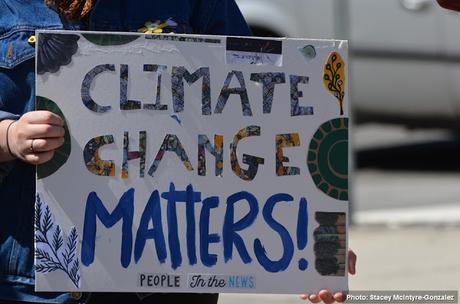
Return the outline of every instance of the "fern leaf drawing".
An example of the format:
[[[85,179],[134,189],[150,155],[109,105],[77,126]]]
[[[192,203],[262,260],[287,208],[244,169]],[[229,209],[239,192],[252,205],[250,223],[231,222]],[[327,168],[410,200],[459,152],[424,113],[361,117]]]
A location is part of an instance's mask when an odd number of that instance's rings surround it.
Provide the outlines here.
[[[323,82],[327,90],[338,100],[340,109],[340,115],[344,115],[344,102],[346,82],[345,66],[345,62],[341,56],[338,52],[332,52],[329,56],[324,68]]]
[[[80,286],[80,265],[77,252],[78,234],[76,228],[72,227],[67,238],[66,238],[62,229],[54,220],[54,217],[50,208],[43,200],[39,193],[36,197],[35,212],[35,271],[41,273],[47,273],[57,271],[63,271],[78,289]]]

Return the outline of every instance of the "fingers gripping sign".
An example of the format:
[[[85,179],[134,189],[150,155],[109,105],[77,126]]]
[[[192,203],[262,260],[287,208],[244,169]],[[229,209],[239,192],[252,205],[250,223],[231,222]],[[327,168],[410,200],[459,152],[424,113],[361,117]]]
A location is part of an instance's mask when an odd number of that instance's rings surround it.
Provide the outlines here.
[[[57,115],[48,111],[35,111],[24,114],[18,121],[11,124],[8,134],[8,140],[11,152],[16,157],[26,162],[33,164],[41,164],[50,160],[54,156],[54,151],[64,143],[64,121]]]
[[[303,294],[299,296],[303,300],[309,301],[312,303],[321,303],[331,304],[336,302],[341,303],[345,302],[346,298],[347,298],[346,293],[342,292],[338,292],[334,294],[327,290],[322,290],[316,294]],[[350,249],[348,252],[348,272],[353,275],[356,273],[356,265],[357,257],[355,253]]]

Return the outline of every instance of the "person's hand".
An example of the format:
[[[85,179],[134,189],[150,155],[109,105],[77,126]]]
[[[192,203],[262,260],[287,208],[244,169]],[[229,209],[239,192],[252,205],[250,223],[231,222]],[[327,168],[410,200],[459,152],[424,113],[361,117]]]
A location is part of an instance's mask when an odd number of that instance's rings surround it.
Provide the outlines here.
[[[327,290],[322,290],[317,294],[303,294],[299,297],[303,300],[308,300],[313,303],[318,303],[322,301],[327,304],[338,302],[344,302],[346,299],[346,294],[342,292],[338,292],[333,295]],[[348,255],[348,272],[353,275],[356,273],[356,265],[357,257],[355,253],[351,250],[349,250]]]
[[[19,120],[12,123],[8,133],[8,140],[11,152],[16,157],[28,163],[37,165],[44,163],[52,159],[55,150],[61,146],[64,142],[64,137],[65,131],[63,127],[64,123],[60,116],[48,111],[35,111],[24,114]]]
[[[438,4],[447,9],[455,10],[456,11],[460,11],[460,1],[456,0],[437,0]]]

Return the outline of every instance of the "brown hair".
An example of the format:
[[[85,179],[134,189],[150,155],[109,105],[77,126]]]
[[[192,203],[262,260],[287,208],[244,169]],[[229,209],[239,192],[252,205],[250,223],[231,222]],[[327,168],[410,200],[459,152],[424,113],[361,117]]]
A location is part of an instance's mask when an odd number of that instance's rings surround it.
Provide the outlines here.
[[[46,5],[54,9],[62,16],[69,20],[79,20],[83,18],[90,12],[93,7],[96,0],[45,0]]]

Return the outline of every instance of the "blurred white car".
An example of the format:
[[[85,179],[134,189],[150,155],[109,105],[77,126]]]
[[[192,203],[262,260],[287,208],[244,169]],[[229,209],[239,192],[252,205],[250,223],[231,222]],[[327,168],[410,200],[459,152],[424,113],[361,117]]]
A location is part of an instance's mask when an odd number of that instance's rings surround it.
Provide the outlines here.
[[[239,6],[256,35],[313,38],[333,38],[348,39],[350,44],[351,102],[356,121],[379,121],[396,122],[417,127],[447,127],[460,130],[460,17],[457,13],[445,10],[438,6],[435,0],[237,0]]]

